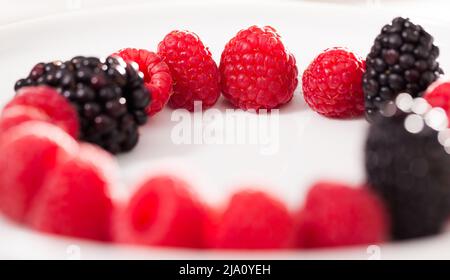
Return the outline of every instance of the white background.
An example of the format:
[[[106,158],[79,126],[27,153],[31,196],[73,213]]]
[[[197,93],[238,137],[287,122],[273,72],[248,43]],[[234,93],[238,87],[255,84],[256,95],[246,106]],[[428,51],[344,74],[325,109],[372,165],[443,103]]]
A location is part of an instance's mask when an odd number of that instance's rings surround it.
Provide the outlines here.
[[[0,0],[0,26],[3,25],[25,20],[63,13],[69,13],[75,10],[100,9],[113,6],[129,6],[137,3],[160,2],[187,2],[180,0]],[[388,7],[401,13],[426,15],[431,14],[436,18],[447,19],[450,8],[450,1],[446,0],[277,0],[195,0],[190,2],[240,2],[252,2],[256,5],[262,1],[269,2],[284,2],[288,1],[307,2],[325,2],[338,3],[343,5],[366,6],[369,8]]]

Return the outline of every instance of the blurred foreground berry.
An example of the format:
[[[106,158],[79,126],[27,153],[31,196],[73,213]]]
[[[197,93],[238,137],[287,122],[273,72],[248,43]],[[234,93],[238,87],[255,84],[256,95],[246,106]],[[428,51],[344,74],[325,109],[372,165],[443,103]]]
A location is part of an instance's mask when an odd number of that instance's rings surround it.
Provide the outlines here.
[[[183,181],[177,178],[169,176],[157,176],[149,179],[140,186],[127,204],[118,208],[114,227],[115,237],[117,242],[139,244],[153,246],[188,247],[197,248],[203,247],[203,227],[205,219],[205,208],[191,192],[191,187]]]
[[[27,219],[29,224],[34,228],[44,232],[68,236],[105,241],[111,241],[111,222],[113,205],[110,194],[110,178],[117,172],[114,161],[110,154],[91,144],[85,143],[80,145],[75,156],[57,166],[49,177],[45,181],[40,190],[36,195],[35,202],[30,209]]]
[[[229,203],[223,212],[218,214],[216,212],[215,222],[212,229],[210,228],[208,240],[210,246],[214,248],[231,249],[284,249],[292,246],[293,238],[293,222],[292,217],[283,203],[268,195],[262,192],[256,191],[241,191],[233,195]]]
[[[31,206],[34,203],[36,194],[39,192],[46,179],[54,175],[54,171],[58,166],[76,153],[78,145],[72,137],[58,127],[43,122],[35,121],[29,121],[25,123],[9,129],[2,137],[0,144],[0,152],[2,156],[0,158],[0,210],[7,216],[18,222],[24,222]]]
[[[450,214],[450,173],[447,169],[450,165],[449,145],[450,134],[444,130],[440,132],[436,131],[437,127],[432,128],[427,124],[436,124],[439,119],[446,121],[446,114],[442,111],[434,109],[423,115],[412,113],[405,113],[399,110],[396,115],[389,117],[378,116],[370,128],[365,149],[365,163],[368,181],[369,185],[384,199],[391,214],[392,222],[392,234],[395,239],[404,239],[425,236],[435,234],[441,231]],[[421,97],[413,101],[409,95],[404,94],[411,102],[411,108],[423,108],[426,103]],[[439,124],[446,128],[447,122]],[[406,102],[399,102],[404,106]]]
[[[356,245],[361,244],[378,244],[387,240],[389,236],[389,220],[387,212],[382,201],[379,197],[366,187],[354,188],[339,183],[323,182],[319,182],[310,189],[307,195],[305,205],[296,216],[296,231],[297,245],[302,248],[330,247]]]
[[[37,120],[46,121],[58,126],[74,138],[78,138],[79,132],[79,122],[76,110],[70,104],[65,98],[58,94],[56,90],[47,86],[30,86],[18,90],[17,95],[5,106],[1,117],[2,119],[2,123],[6,122],[5,118],[9,120],[9,124],[6,126],[11,127],[27,120]],[[21,109],[13,109],[19,106]]]

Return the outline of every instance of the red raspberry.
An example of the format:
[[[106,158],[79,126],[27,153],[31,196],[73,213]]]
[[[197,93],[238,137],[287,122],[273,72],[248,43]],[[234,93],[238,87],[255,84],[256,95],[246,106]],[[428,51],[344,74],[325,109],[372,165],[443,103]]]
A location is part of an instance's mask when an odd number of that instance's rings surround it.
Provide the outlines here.
[[[325,182],[321,182],[313,186],[306,198],[305,206],[296,217],[297,233],[297,240],[300,247],[312,248],[319,247],[346,246],[348,245],[378,243],[385,241],[388,235],[389,224],[388,223],[387,213],[380,199],[367,188],[352,188],[341,184]]]
[[[168,176],[157,176],[146,181],[137,191],[124,209],[120,209],[116,219],[115,234],[115,239],[120,242],[128,243],[143,244],[153,246],[161,246],[190,247],[194,248],[203,247],[203,238],[202,234],[205,217],[205,210],[198,200],[194,197],[190,191],[190,186],[182,180]]]
[[[40,110],[32,107],[16,105],[6,109],[2,112],[0,122],[0,133],[4,133],[9,129],[29,121],[36,121],[51,122],[48,116]]]
[[[213,230],[209,229],[207,240],[211,243],[210,246],[214,248],[239,249],[275,249],[286,248],[291,245],[293,234],[293,222],[292,217],[284,205],[284,204],[262,192],[254,191],[241,191],[233,196],[226,209],[218,218],[217,222],[209,224],[216,224]]]
[[[41,111],[47,115],[50,122],[60,127],[73,137],[78,139],[79,127],[78,115],[76,111],[65,98],[58,93],[55,89],[45,86],[37,86],[33,87],[26,87],[19,90],[14,98],[6,105],[5,109],[7,109],[19,105],[32,107]]]
[[[286,50],[281,40],[275,29],[269,26],[262,27],[252,26],[249,28],[238,32],[238,34],[227,43],[221,57],[220,67],[221,79],[221,85],[223,94],[234,106],[246,110],[272,109],[277,107],[290,101],[297,86],[298,82],[298,72],[294,56]]]
[[[69,236],[104,241],[111,240],[112,201],[110,197],[108,179],[114,162],[110,154],[91,144],[81,144],[76,156],[60,165],[52,172],[52,176],[48,178],[37,195],[27,218],[28,222],[33,228],[45,232]]]
[[[430,86],[426,91],[424,97],[430,104],[431,106],[435,107],[439,107],[443,108],[446,112],[449,119],[450,121],[450,81],[439,80],[430,85]]]
[[[304,72],[302,80],[303,86],[303,93],[306,103],[315,111],[327,117],[336,118],[349,118],[362,116],[364,111],[364,98],[362,84],[362,76],[365,70],[365,63],[362,59],[351,52],[343,48],[332,48],[326,50],[317,56]]]
[[[214,61],[208,48],[204,46],[199,37],[193,32],[176,30],[169,33],[158,45],[158,53],[168,65],[171,71],[174,84],[174,92],[168,104],[175,108],[184,108],[193,112],[195,101],[201,101],[203,109],[213,106],[216,102],[220,94],[220,77],[216,63]]]
[[[133,61],[138,64],[140,70],[144,75],[144,81],[147,88],[151,94],[151,101],[150,105],[147,109],[147,113],[151,116],[162,110],[168,101],[172,93],[172,79],[169,68],[167,65],[158,54],[142,49],[127,48],[120,50],[114,54],[119,56],[127,62]]]
[[[223,213],[223,209],[216,207],[218,208],[209,207],[205,207],[205,219],[203,227],[203,232],[204,246],[207,248],[212,248],[216,247],[216,234],[219,224],[220,226],[221,218]]]
[[[12,128],[3,135],[0,145],[0,208],[2,212],[14,220],[19,222],[23,222],[34,199],[36,194],[41,188],[44,181],[48,176],[52,175],[54,170],[57,166],[75,153],[77,149],[77,144],[73,138],[56,126],[47,123],[36,121],[30,121]]]

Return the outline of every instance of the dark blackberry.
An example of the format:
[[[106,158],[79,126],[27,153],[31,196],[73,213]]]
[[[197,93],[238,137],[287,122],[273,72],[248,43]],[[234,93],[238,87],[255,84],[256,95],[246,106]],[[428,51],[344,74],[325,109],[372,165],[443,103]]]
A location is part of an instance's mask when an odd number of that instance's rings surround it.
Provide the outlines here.
[[[150,94],[144,85],[143,75],[131,64],[127,64],[120,58],[110,56],[103,61],[95,57],[89,57],[77,56],[66,62],[59,61],[48,63],[40,63],[34,66],[29,75],[24,79],[18,80],[15,85],[15,91],[24,86],[45,85],[54,87],[65,97],[69,100],[79,113],[80,125],[80,139],[96,144],[113,153],[117,153],[131,150],[137,143],[139,138],[138,126],[147,122],[147,115],[145,111],[150,102]]]
[[[426,124],[433,123],[430,119],[432,114],[422,116],[417,114],[399,112],[391,118],[378,115],[370,127],[365,149],[365,164],[368,182],[371,187],[381,195],[390,211],[392,224],[392,238],[397,239],[405,239],[430,235],[439,233],[450,216],[450,173],[448,169],[450,165],[450,151],[449,146],[450,136],[449,129],[439,132]],[[441,110],[441,117],[446,119],[445,114]]]
[[[433,37],[428,33],[419,25],[415,25],[408,19],[397,17],[391,23],[383,27],[381,33],[377,36],[369,54],[366,60],[366,71],[363,77],[363,88],[365,97],[366,117],[371,122],[373,117],[385,103],[393,100],[398,93],[406,92],[415,97],[421,96],[426,88],[442,74],[443,72],[436,60],[439,55],[439,48],[433,44]]]

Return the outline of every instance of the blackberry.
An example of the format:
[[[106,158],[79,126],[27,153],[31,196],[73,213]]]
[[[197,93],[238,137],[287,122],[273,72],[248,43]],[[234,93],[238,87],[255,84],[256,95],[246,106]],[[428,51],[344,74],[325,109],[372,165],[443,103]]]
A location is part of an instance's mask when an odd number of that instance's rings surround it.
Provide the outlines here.
[[[381,33],[377,36],[369,54],[366,60],[366,71],[363,77],[363,88],[365,99],[366,118],[371,122],[374,116],[386,102],[392,101],[400,92],[406,92],[415,97],[421,96],[426,88],[442,74],[443,72],[436,60],[439,55],[439,48],[433,44],[433,37],[428,33],[419,25],[415,25],[408,19],[397,17],[391,23],[383,27]]]
[[[368,182],[371,187],[381,195],[390,211],[392,224],[392,238],[397,239],[404,239],[431,235],[440,232],[450,215],[450,173],[447,169],[450,165],[450,134],[448,129],[439,132],[426,124],[436,122],[436,108],[428,113],[423,115],[411,113],[398,112],[394,117],[384,117],[378,114],[370,128],[365,148],[365,164]],[[447,121],[445,114],[442,110],[439,115]]]
[[[54,87],[77,109],[80,123],[80,140],[90,142],[98,145],[112,153],[117,153],[131,150],[137,143],[139,138],[138,126],[147,122],[147,115],[145,111],[150,102],[150,94],[144,85],[143,76],[133,64],[127,64],[121,59],[113,56],[107,57],[104,61],[94,57],[77,56],[68,61],[58,61],[47,63],[39,63],[33,67],[27,78],[16,81],[15,90],[25,86],[46,85]]]

